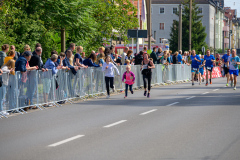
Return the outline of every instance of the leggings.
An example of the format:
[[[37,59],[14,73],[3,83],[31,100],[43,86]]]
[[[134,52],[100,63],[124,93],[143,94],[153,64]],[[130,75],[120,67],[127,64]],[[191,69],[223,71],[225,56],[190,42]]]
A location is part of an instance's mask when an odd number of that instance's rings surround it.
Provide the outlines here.
[[[145,89],[147,88],[147,85],[146,78],[148,82],[148,89],[150,92],[151,86],[151,74],[147,75],[145,75],[143,74],[144,90]]]
[[[129,90],[132,91],[132,85],[125,84],[125,96],[127,97],[128,90],[128,86],[129,86]]]
[[[105,75],[105,80],[107,92],[108,95],[110,95],[109,87],[114,88],[113,85],[114,77],[106,77]],[[110,87],[109,85],[110,82]]]

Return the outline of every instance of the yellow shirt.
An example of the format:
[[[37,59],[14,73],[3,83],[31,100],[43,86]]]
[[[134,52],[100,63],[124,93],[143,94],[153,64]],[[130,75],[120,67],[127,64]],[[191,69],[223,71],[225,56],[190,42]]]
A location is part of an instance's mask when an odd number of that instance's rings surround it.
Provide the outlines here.
[[[6,57],[5,57],[4,62],[3,66],[4,65],[11,59],[13,59],[13,57],[8,56]]]

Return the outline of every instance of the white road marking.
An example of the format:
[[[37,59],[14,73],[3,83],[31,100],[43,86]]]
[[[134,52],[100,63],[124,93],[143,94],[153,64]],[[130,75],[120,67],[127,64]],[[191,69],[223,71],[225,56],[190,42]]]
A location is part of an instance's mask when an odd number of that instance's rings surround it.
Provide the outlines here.
[[[196,97],[197,96],[194,96],[186,98],[188,100]]]
[[[153,109],[153,110],[148,111],[140,114],[140,115],[144,115],[157,111],[157,109]]]
[[[166,106],[172,106],[179,103],[180,102],[175,102],[173,103]]]
[[[209,92],[205,92],[204,94],[203,92],[203,95],[206,94],[210,93]]]
[[[78,135],[73,137],[72,137],[59,142],[49,145],[48,147],[55,147],[60,145],[74,140],[80,138],[84,136],[85,135]]]
[[[214,91],[218,91],[220,89],[214,89],[216,90],[212,90]]]
[[[121,121],[114,123],[103,127],[106,128],[107,128],[115,126],[122,123],[126,122],[128,120],[121,120]]]

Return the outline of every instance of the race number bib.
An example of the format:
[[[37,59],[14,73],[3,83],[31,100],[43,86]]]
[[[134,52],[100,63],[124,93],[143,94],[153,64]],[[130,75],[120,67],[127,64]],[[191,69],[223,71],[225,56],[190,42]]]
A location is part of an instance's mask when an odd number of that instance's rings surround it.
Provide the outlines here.
[[[211,67],[207,67],[208,70],[211,70]]]
[[[197,68],[193,68],[194,71],[197,71]]]

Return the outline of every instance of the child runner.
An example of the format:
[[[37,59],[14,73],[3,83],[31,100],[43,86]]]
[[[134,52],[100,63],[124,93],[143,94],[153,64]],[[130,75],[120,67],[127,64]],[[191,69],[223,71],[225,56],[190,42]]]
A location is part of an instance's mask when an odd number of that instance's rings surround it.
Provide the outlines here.
[[[200,86],[201,82],[204,82],[204,71],[203,64],[204,58],[203,60],[204,56],[205,55],[199,55],[201,62],[199,62],[199,84]]]
[[[105,72],[105,81],[106,85],[107,93],[108,94],[106,98],[109,98],[110,97],[109,84],[110,82],[110,88],[112,88],[113,92],[115,91],[114,88],[114,72],[113,70],[114,68],[120,77],[120,74],[116,66],[111,62],[111,58],[110,56],[106,56],[105,61],[103,64],[102,71]]]
[[[127,98],[128,87],[129,85],[129,89],[133,95],[132,85],[135,83],[135,76],[133,72],[131,72],[131,67],[132,66],[128,65],[126,67],[126,72],[124,72],[122,79],[122,83],[123,81],[125,84],[125,97],[123,98]],[[124,82],[124,79],[126,79],[126,81]]]
[[[236,49],[232,49],[232,57],[231,55],[228,59],[229,64],[228,65],[230,77],[231,83],[231,88],[233,84],[233,74],[234,76],[234,90],[236,90],[237,77],[239,73],[238,66],[239,64],[240,66],[240,59],[236,54]]]

